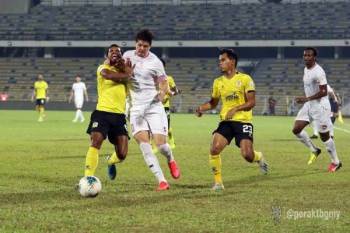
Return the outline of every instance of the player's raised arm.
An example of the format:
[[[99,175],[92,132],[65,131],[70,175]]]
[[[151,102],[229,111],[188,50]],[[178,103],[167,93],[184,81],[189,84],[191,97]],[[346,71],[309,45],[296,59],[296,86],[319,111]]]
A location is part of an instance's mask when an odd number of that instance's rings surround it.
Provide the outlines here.
[[[128,80],[133,74],[133,71],[135,66],[132,65],[130,60],[125,61],[122,57],[121,51],[119,47],[117,46],[111,46],[108,50],[106,56],[106,61],[105,59],[104,65],[114,66],[116,69],[116,71],[110,69],[104,68],[101,69],[100,73],[103,78],[114,81],[115,82],[124,82]]]

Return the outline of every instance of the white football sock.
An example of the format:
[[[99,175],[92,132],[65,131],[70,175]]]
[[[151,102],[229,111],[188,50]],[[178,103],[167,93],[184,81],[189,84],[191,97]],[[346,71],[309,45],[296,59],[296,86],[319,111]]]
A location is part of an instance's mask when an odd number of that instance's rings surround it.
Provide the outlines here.
[[[334,140],[331,138],[330,138],[325,142],[324,143],[325,145],[327,150],[330,155],[332,163],[339,164],[339,158],[338,158],[335,146]]]
[[[78,112],[79,110],[79,117],[81,121],[84,121],[85,119],[81,110],[79,108]]]
[[[153,154],[152,150],[152,146],[148,143],[143,143],[142,141],[139,145],[141,150],[144,157],[144,159],[147,165],[150,169],[153,174],[155,175],[158,180],[159,184],[162,181],[166,181],[166,180],[162,171],[159,164],[157,157]]]
[[[171,148],[170,147],[168,143],[166,143],[164,144],[159,146],[158,148],[161,154],[163,155],[167,158],[168,162],[168,163],[174,160],[174,159]]]
[[[76,112],[75,117],[73,121],[77,121],[79,118],[79,110],[76,110]]]
[[[310,138],[307,133],[303,130],[298,134],[296,134],[297,138],[299,138],[299,140],[313,152],[316,152],[317,150],[317,149],[313,143],[312,142]]]
[[[313,121],[312,123],[313,127],[312,125],[313,131],[313,135],[319,136],[317,135],[319,135],[318,131],[318,127],[315,121]]]

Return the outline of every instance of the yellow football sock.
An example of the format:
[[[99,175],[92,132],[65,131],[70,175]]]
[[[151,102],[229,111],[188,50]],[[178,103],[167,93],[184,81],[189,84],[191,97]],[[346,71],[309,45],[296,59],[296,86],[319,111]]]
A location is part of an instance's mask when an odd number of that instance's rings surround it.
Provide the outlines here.
[[[110,157],[107,162],[109,166],[110,165],[115,164],[121,162],[121,161],[118,157],[115,151],[114,151],[112,155]]]
[[[209,164],[211,168],[214,175],[215,183],[217,183],[222,184],[221,167],[221,159],[220,154],[218,155],[209,155]]]
[[[86,157],[85,168],[85,176],[93,176],[97,167],[98,163],[98,154],[99,150],[97,148],[90,146],[87,153]]]
[[[342,125],[344,123],[343,116],[342,118],[342,113],[339,109],[338,114],[338,120]]]
[[[262,152],[258,152],[254,150],[254,157],[253,162],[259,162],[261,160],[262,156]]]
[[[168,132],[168,136],[169,144],[174,147],[175,145],[174,136],[173,138],[172,128],[170,127]]]

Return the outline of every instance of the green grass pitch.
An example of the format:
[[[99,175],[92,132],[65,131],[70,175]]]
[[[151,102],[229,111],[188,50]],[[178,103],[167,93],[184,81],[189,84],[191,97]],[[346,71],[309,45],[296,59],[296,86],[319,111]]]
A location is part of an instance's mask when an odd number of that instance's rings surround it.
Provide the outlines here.
[[[211,133],[217,127],[218,115],[206,115],[197,119],[194,115],[172,114],[172,124],[177,145],[174,153],[182,172],[181,178],[175,181],[170,176],[164,157],[158,155],[163,170],[171,186],[171,190],[164,192],[155,192],[156,180],[146,166],[142,156],[134,140],[130,140],[129,151],[126,161],[118,166],[118,175],[116,180],[112,182],[107,178],[105,156],[114,149],[107,141],[104,142],[96,175],[102,182],[102,191],[97,198],[82,198],[74,188],[83,174],[85,156],[89,143],[89,137],[85,132],[89,117],[85,112],[86,120],[83,124],[70,122],[74,116],[73,112],[48,111],[46,122],[37,123],[37,114],[33,111],[2,111],[0,113],[0,232],[171,232],[332,232],[350,232],[350,170],[349,145],[350,122],[347,118],[344,125],[336,123],[335,140],[339,156],[343,163],[343,168],[334,174],[328,173],[329,156],[320,140],[314,141],[323,151],[315,164],[307,166],[309,152],[291,133],[293,117],[269,117],[255,116],[254,121],[254,132],[255,148],[263,152],[270,165],[270,174],[261,176],[257,164],[249,164],[242,159],[237,148],[233,146],[227,147],[222,155],[224,184],[226,189],[222,192],[214,192],[210,190],[213,180],[208,164],[208,157]],[[326,216],[338,210],[340,218]],[[315,215],[309,215],[313,210]]]

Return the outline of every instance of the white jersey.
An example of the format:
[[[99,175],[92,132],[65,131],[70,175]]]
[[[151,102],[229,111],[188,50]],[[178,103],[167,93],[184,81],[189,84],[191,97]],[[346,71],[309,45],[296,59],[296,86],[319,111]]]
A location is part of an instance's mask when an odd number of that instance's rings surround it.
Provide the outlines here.
[[[135,65],[134,71],[134,75],[130,78],[130,87],[131,104],[132,106],[143,105],[149,105],[154,102],[158,93],[158,85],[159,81],[167,77],[162,63],[158,57],[154,53],[149,52],[148,56],[144,58],[137,55],[135,50],[132,50],[125,52],[123,56],[125,60],[130,58],[132,65]]]
[[[314,121],[317,127],[318,131],[322,133],[327,132],[332,130],[332,123],[330,118],[331,112],[330,104],[328,98],[328,96],[324,96],[319,99],[309,101],[305,103],[299,111],[296,117],[296,120],[310,122]],[[304,68],[304,77],[303,75],[304,88],[306,97],[311,96],[319,92],[319,86],[327,84],[326,76],[324,71],[321,66],[320,67],[316,62],[315,66],[310,69]]]
[[[86,90],[86,86],[84,82],[81,82],[77,83],[77,82],[72,85],[72,89],[74,94],[74,99],[77,101],[84,100],[84,91]]]
[[[327,84],[326,75],[322,67],[316,63],[315,64],[310,70],[306,66],[304,69],[304,74],[303,79],[304,85],[304,89],[306,97],[309,97],[319,92],[319,86],[321,85],[325,85]],[[324,103],[328,102],[328,98],[329,97],[325,96],[319,99],[313,100],[310,101],[310,105],[312,106],[316,104]]]

